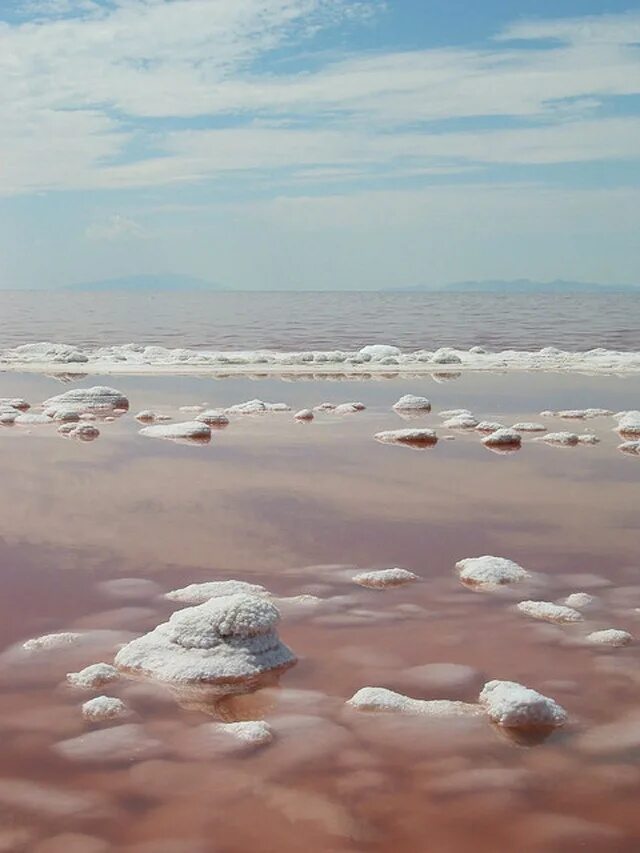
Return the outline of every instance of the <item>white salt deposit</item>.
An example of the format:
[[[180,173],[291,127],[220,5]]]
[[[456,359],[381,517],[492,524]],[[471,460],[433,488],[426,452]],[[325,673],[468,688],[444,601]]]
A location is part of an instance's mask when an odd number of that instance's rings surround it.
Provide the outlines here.
[[[505,558],[487,555],[479,557],[463,559],[455,564],[459,574],[460,580],[467,585],[483,587],[495,587],[522,581],[530,577],[529,573],[522,567],[513,561]]]
[[[629,411],[622,416],[618,421],[617,429],[621,436],[635,438],[640,436],[640,411]]]
[[[223,411],[209,409],[202,412],[196,416],[195,420],[206,424],[208,425],[217,427],[229,425],[229,419]]]
[[[53,419],[49,416],[42,413],[25,412],[27,413],[18,414],[14,419],[14,423],[18,425],[25,426],[42,425],[54,423]]]
[[[268,723],[262,720],[244,721],[229,723],[221,723],[213,724],[220,733],[237,741],[246,746],[259,746],[268,744],[272,742],[274,737],[272,728]]]
[[[437,443],[438,439],[435,430],[426,428],[418,429],[419,428],[410,429],[391,430],[380,432],[374,436],[377,441],[384,443],[395,443],[413,445],[433,445]]]
[[[533,728],[547,728],[562,726],[567,720],[567,712],[554,700],[516,682],[495,680],[487,683],[480,694],[479,701],[485,708],[488,715],[493,722],[506,727],[522,729]]]
[[[303,409],[295,413],[294,418],[300,421],[310,421],[314,419],[314,412],[310,409]]]
[[[520,422],[513,425],[512,429],[513,429],[519,432],[546,432],[547,428],[542,424],[535,422]]]
[[[426,397],[409,394],[400,398],[393,406],[394,410],[402,412],[431,412],[431,403]]]
[[[0,409],[6,406],[16,410],[24,412],[29,410],[31,406],[27,401],[22,398],[0,398]]]
[[[156,678],[161,681],[183,683],[202,682],[230,686],[251,680],[264,673],[283,670],[297,661],[292,651],[279,640],[276,629],[280,613],[272,603],[259,596],[243,594],[236,594],[212,599],[203,604],[177,611],[168,620],[149,633],[125,645],[116,655],[115,662],[116,666],[127,671]]]
[[[577,592],[579,593],[574,593],[568,596],[562,603],[569,608],[580,609],[588,607],[597,601],[596,597],[584,592]]]
[[[54,649],[61,648],[75,644],[82,638],[81,634],[73,632],[62,632],[49,634],[27,640],[22,645],[23,649],[30,652],[43,651]]]
[[[444,421],[443,426],[449,429],[475,429],[478,425],[478,421],[473,415],[458,415],[450,418]]]
[[[97,663],[88,666],[78,672],[70,673],[67,674],[67,681],[73,686],[90,689],[100,687],[117,679],[121,676],[116,668],[106,663]]]
[[[207,406],[201,405],[185,405],[179,407],[179,411],[186,413],[190,413],[194,414],[203,412]]]
[[[377,589],[383,589],[402,585],[419,580],[419,576],[405,569],[396,567],[366,572],[361,572],[353,577],[353,581],[362,586]]]
[[[349,402],[335,406],[334,413],[339,415],[346,414],[350,414],[358,412],[365,410],[365,405],[359,402]]]
[[[462,364],[462,359],[458,352],[451,348],[444,347],[435,351],[431,359],[431,363],[439,365],[456,364]]]
[[[142,410],[135,415],[136,420],[140,421],[142,423],[151,423],[155,422],[158,418],[157,413],[151,410]]]
[[[175,440],[184,440],[207,441],[211,439],[211,429],[207,424],[196,421],[189,421],[162,425],[153,425],[142,428],[139,432],[140,434],[148,437]]]
[[[557,623],[571,623],[582,621],[583,617],[579,611],[571,607],[564,605],[559,605],[551,602],[527,600],[516,604],[519,611],[533,618],[545,621]]]
[[[202,604],[212,599],[241,593],[250,595],[269,596],[268,592],[263,586],[242,581],[232,580],[216,581],[200,583],[194,583],[182,588],[167,592],[165,597],[171,600],[193,605]]]
[[[4,412],[0,413],[0,424],[7,426],[10,426],[14,424],[19,412],[16,410],[12,412]]]
[[[493,433],[499,430],[505,429],[504,425],[500,423],[496,422],[486,421],[481,421],[475,428],[477,432],[486,433]]]
[[[566,419],[587,419],[599,417],[611,416],[614,414],[611,410],[599,408],[586,408],[588,409],[565,410],[556,411],[551,414],[556,417]]]
[[[381,361],[388,358],[399,358],[402,354],[401,350],[395,346],[383,345],[369,345],[364,347],[359,351],[360,355],[364,356],[367,361]]]
[[[418,700],[394,691],[379,687],[364,687],[357,691],[346,703],[351,706],[361,711],[389,712],[436,717],[465,716],[476,716],[482,713],[478,705],[452,700]]]
[[[82,424],[66,423],[57,429],[61,433],[85,442],[92,441],[100,436],[100,432],[98,428],[91,424]]]
[[[328,402],[324,402],[314,407],[314,411],[323,412],[330,412],[336,410],[336,404]]]
[[[128,711],[124,702],[118,698],[103,696],[98,696],[82,704],[82,713],[85,718],[93,721],[119,718],[127,715]]]
[[[249,415],[278,412],[286,412],[291,411],[290,407],[283,403],[272,403],[266,402],[256,399],[231,406],[225,410],[227,414],[236,415]]]
[[[553,432],[534,438],[535,441],[561,446],[574,446],[578,444],[580,440],[579,436],[577,434],[568,432]]]
[[[640,455],[640,441],[628,441],[624,442],[618,446],[618,450],[630,454]]]
[[[462,416],[473,417],[473,413],[468,409],[462,409],[458,409],[444,410],[439,413],[439,417],[446,419]]]
[[[600,442],[600,439],[596,435],[584,433],[579,435],[578,438],[579,444],[590,445],[594,445]]]
[[[126,396],[116,389],[105,386],[95,386],[88,388],[75,388],[56,396],[50,398],[43,403],[45,409],[61,409],[72,407],[84,411],[103,411],[117,409],[128,410],[129,402]]]
[[[587,641],[593,644],[615,647],[621,647],[630,644],[633,640],[633,636],[628,632],[624,630],[609,628],[611,629],[604,629],[593,632],[587,635]]]
[[[482,443],[487,446],[491,447],[495,446],[500,447],[519,447],[521,444],[521,436],[516,430],[504,428],[506,429],[500,429],[488,435],[482,439]]]

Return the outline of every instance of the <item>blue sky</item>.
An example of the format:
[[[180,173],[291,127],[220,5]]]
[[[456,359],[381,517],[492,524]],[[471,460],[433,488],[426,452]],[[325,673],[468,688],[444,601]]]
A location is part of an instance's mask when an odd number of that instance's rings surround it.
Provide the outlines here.
[[[59,287],[76,282],[130,274],[181,272],[240,288],[363,289],[421,283],[432,285],[472,278],[566,278],[615,283],[640,283],[640,242],[637,238],[640,191],[640,10],[629,2],[489,0],[91,0],[0,0],[0,288]]]

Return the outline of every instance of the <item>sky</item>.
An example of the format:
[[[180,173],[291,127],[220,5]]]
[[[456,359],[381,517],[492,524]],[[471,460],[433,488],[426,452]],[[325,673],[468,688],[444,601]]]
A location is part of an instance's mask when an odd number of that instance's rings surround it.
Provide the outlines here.
[[[607,283],[640,283],[640,11],[637,2],[579,0],[123,0],[0,0],[0,288],[52,288],[124,275],[182,273],[241,289],[373,289],[491,278],[571,279]]]

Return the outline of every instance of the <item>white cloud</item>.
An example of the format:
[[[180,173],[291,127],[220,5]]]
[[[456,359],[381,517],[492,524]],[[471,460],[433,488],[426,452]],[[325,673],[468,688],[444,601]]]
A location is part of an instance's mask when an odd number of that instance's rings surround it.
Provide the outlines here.
[[[104,220],[91,223],[87,227],[85,231],[85,236],[92,240],[113,242],[125,239],[148,237],[146,229],[132,219],[118,214],[113,214]]]

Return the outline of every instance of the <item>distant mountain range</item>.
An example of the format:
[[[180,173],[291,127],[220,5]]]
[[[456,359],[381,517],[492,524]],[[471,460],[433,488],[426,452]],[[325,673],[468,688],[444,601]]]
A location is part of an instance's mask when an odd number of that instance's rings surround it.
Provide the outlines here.
[[[640,292],[640,286],[632,285],[605,285],[593,283],[563,280],[558,280],[543,282],[526,279],[517,279],[513,280],[489,280],[456,282],[435,288],[422,285],[411,286],[393,289],[407,292],[436,290],[440,291],[466,293],[488,293],[521,294],[552,293],[558,294],[567,293],[587,293]]]
[[[74,284],[68,288],[75,291],[108,292],[116,291],[129,292],[144,292],[169,291],[173,292],[221,290],[225,289],[222,285],[191,276],[177,274],[151,275],[128,276]]]

